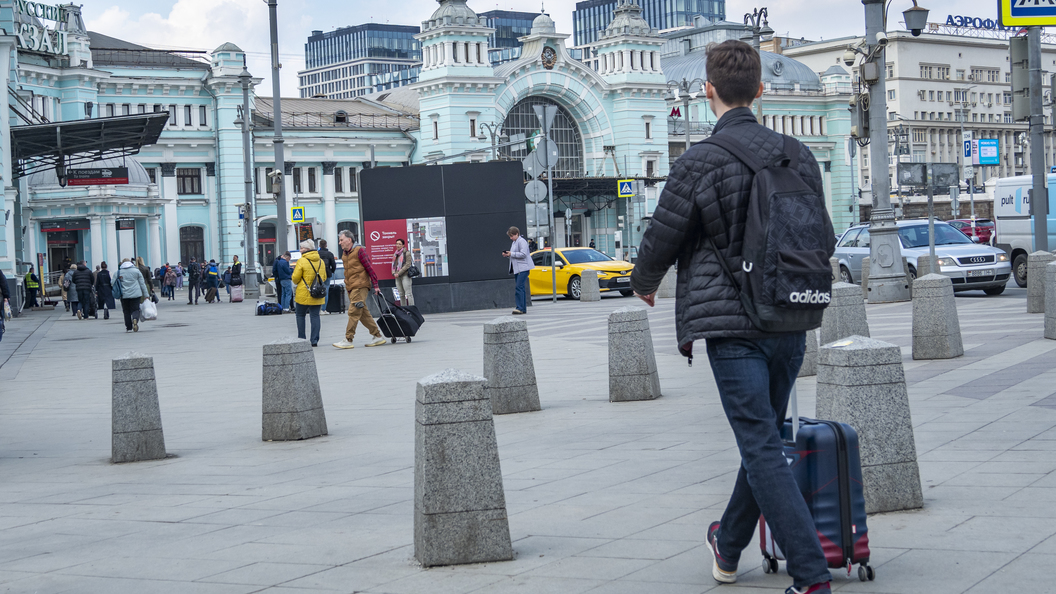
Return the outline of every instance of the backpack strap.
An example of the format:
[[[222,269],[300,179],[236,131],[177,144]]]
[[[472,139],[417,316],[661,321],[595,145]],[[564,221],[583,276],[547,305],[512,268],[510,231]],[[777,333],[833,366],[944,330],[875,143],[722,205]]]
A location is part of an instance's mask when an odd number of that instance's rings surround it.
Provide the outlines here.
[[[730,137],[723,135],[713,135],[701,142],[712,144],[720,147],[731,153],[751,169],[753,173],[757,173],[767,166],[760,158],[749,152],[743,144]]]
[[[799,144],[795,139],[790,136],[784,135],[783,151],[786,157],[788,157],[788,167],[794,170],[798,170],[798,166],[800,161],[799,156]]]

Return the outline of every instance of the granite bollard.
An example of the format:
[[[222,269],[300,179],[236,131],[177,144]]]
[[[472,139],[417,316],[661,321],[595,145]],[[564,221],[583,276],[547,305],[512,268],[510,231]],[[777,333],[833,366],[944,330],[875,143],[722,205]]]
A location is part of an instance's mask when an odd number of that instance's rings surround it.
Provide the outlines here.
[[[867,256],[862,258],[861,281],[860,285],[862,292],[863,299],[868,299],[868,284],[870,273],[870,258]]]
[[[919,508],[924,506],[910,409],[900,348],[895,345],[862,336],[853,336],[819,347],[816,411],[816,418],[846,423],[856,429],[858,436],[867,513],[883,512]]]
[[[677,270],[673,267],[668,269],[663,278],[657,293],[657,298],[675,298],[677,289]]]
[[[797,377],[802,377],[813,376],[817,374],[818,338],[816,330],[810,330],[805,333],[806,338],[804,358]]]
[[[166,458],[166,452],[152,357],[132,352],[112,360],[112,462],[119,463]]]
[[[1056,340],[1056,261],[1046,264],[1045,271],[1046,278],[1045,293],[1045,322],[1044,337],[1048,339],[1052,339]]]
[[[832,285],[831,301],[824,311],[822,325],[820,331],[820,344],[826,344],[851,335],[869,336],[869,329],[863,296],[860,288],[852,284],[839,282]]]
[[[913,282],[912,315],[912,338],[913,360],[939,359],[948,359],[962,356],[964,352],[956,303],[951,278],[941,274],[928,274],[919,277]]]
[[[616,310],[610,314],[608,322],[609,398],[610,402],[617,402],[655,399],[661,396],[659,378],[651,334],[646,309],[638,307],[625,307]]]
[[[308,439],[328,434],[314,354],[309,342],[303,339],[287,338],[263,345],[262,441],[283,441]]]
[[[501,471],[490,399],[484,393],[484,379],[453,369],[448,369],[419,381],[416,388],[415,426],[414,519],[414,557],[424,566],[449,565],[509,560],[513,557]]]
[[[600,289],[597,270],[588,269],[581,272],[580,283],[580,302],[596,302],[601,300]]]
[[[838,282],[842,281],[841,268],[839,261],[839,259],[835,257],[831,257],[829,260],[832,268],[832,282]]]
[[[526,322],[508,315],[494,319],[484,325],[483,369],[486,380],[484,393],[490,400],[493,414],[503,414],[536,411],[541,409],[534,365]]]
[[[1045,313],[1045,268],[1049,262],[1056,260],[1056,256],[1049,252],[1038,251],[1028,255],[1027,276],[1027,313]]]

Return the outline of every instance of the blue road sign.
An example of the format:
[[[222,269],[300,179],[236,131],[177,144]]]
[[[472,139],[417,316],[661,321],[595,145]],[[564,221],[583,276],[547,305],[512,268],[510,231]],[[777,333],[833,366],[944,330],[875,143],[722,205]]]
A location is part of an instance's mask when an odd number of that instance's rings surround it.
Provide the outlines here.
[[[629,198],[635,195],[633,180],[618,180],[618,198]]]
[[[290,207],[290,223],[303,223],[305,220],[305,207]]]
[[[966,158],[971,158],[972,154],[972,140],[965,140],[963,143],[964,150],[962,155]]]

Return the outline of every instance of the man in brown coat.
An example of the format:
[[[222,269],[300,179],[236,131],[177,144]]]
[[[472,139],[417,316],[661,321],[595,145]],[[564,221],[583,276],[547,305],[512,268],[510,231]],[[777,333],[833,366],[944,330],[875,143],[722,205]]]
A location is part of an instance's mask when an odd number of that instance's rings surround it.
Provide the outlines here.
[[[362,246],[356,245],[354,236],[348,230],[342,230],[339,234],[339,244],[342,250],[342,259],[344,267],[345,287],[349,297],[348,318],[345,339],[332,345],[341,349],[354,349],[353,341],[358,324],[362,323],[375,339],[365,346],[370,347],[385,345],[386,341],[371,315],[366,303],[371,287],[376,295],[380,292],[377,277]]]

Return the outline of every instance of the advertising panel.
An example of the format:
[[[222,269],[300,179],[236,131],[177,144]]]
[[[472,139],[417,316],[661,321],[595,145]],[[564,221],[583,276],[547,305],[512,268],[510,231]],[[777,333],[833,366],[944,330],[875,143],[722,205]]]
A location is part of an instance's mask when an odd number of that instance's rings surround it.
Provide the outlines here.
[[[999,146],[999,139],[981,139],[977,141],[977,149],[973,154],[973,163],[980,165],[991,165],[993,166],[1000,165]]]
[[[379,280],[389,280],[394,278],[391,269],[391,263],[396,247],[396,239],[402,239],[407,240],[407,219],[390,219],[378,221],[366,221],[364,225],[365,235],[365,247],[371,263]]]
[[[109,185],[123,185],[129,183],[127,167],[112,167],[108,168],[95,168],[73,169],[67,171],[68,186]]]

